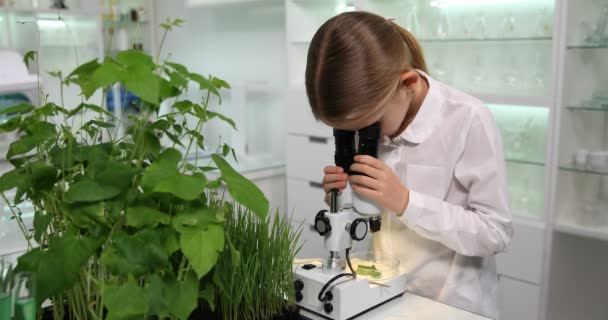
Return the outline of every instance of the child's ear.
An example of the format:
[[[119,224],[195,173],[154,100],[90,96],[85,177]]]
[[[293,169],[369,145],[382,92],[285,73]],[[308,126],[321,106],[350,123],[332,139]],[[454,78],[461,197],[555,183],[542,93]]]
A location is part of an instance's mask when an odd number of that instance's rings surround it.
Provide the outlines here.
[[[418,80],[420,76],[417,71],[412,69],[412,70],[402,73],[400,80],[401,86],[407,89],[411,89],[415,83],[417,83]]]

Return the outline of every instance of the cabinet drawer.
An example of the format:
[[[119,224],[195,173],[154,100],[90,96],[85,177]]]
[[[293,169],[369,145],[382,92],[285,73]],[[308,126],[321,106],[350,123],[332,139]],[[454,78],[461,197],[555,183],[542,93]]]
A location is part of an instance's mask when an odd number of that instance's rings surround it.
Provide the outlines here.
[[[323,167],[334,164],[334,145],[333,138],[329,138],[312,136],[304,136],[288,135],[287,142],[287,176],[305,180],[321,182],[323,177]]]
[[[333,137],[333,131],[330,127],[315,119],[312,113],[305,90],[304,85],[296,87],[289,88],[287,103],[287,129],[288,133],[326,137]]]
[[[288,198],[288,212],[293,214],[293,220],[298,222],[305,221],[311,226],[314,222],[314,218],[318,211],[329,208],[324,201],[324,192],[320,182],[303,180],[300,179],[288,178],[287,182]]]
[[[497,255],[497,263],[498,273],[504,275],[517,279],[523,280],[537,284],[541,284],[542,272],[542,265],[544,250],[545,226],[513,221],[514,231],[514,235],[507,252]]]
[[[526,319],[533,320],[538,319],[539,315],[540,293],[540,287],[536,285],[519,281],[505,277],[499,277],[499,304],[500,320],[519,320]]]

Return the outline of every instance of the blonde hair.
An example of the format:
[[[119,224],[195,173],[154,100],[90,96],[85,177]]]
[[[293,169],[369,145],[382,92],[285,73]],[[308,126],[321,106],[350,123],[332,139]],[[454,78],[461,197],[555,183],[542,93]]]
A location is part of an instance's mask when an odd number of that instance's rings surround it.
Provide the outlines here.
[[[379,110],[385,101],[396,93],[401,74],[414,68],[427,72],[427,67],[422,50],[418,42],[412,34],[395,23],[375,14],[364,12],[348,12],[335,16],[324,23],[314,35],[308,52],[305,79],[307,94],[314,117],[329,123],[339,123],[344,120],[358,118]]]

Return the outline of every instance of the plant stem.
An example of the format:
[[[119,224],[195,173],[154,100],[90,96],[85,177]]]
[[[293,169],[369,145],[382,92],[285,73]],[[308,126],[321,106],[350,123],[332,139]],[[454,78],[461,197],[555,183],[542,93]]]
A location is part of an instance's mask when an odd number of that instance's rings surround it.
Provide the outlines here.
[[[6,197],[3,191],[0,194],[2,198],[9,206],[11,213],[13,217],[17,222],[18,225],[28,244],[28,250],[32,248],[31,239],[31,237],[27,231],[27,228],[24,223],[20,215],[17,214],[9,201]]]
[[[161,42],[159,46],[158,51],[157,50],[155,61],[158,63],[156,64],[160,64],[160,60],[159,62],[161,52],[164,45],[165,40],[168,33],[168,29],[165,29],[165,30],[162,37]]]

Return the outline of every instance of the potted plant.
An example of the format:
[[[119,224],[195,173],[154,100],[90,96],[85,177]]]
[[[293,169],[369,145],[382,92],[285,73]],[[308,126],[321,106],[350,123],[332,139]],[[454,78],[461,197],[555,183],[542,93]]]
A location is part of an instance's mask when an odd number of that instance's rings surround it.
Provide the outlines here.
[[[224,158],[235,152],[229,145],[223,144],[207,166],[199,163],[198,150],[204,147],[204,137],[200,133],[207,122],[215,119],[236,126],[232,120],[208,109],[210,99],[229,85],[219,78],[190,72],[185,66],[132,50],[121,52],[102,61],[93,60],[79,66],[67,76],[54,72],[61,87],[72,83],[80,87],[84,101],[76,108],[68,111],[64,105],[46,101],[42,105],[20,104],[0,112],[17,115],[0,125],[1,132],[18,132],[19,138],[11,144],[6,157],[15,168],[0,177],[0,196],[10,204],[13,216],[28,242],[28,252],[20,257],[15,271],[34,274],[36,304],[51,300],[53,319],[131,319],[154,318],[187,319],[194,310],[220,306],[220,310],[232,315],[241,312],[238,306],[231,310],[228,301],[236,283],[228,279],[226,272],[240,271],[243,278],[251,267],[257,280],[271,278],[262,269],[280,270],[280,277],[272,281],[272,298],[263,301],[261,318],[291,305],[283,299],[291,297],[291,266],[297,238],[289,223],[277,214],[270,218],[268,201],[258,187],[233,169]],[[101,106],[86,101],[99,90],[104,94],[116,82],[139,97],[141,113],[131,116],[132,125],[125,136],[117,136],[113,131],[113,116]],[[28,230],[16,205],[29,200],[35,208],[33,229]],[[201,90],[200,102],[179,99],[192,82]],[[163,22],[164,35],[183,22],[179,19]],[[225,201],[216,190],[224,184],[235,203]],[[172,147],[161,148],[160,134],[172,140]],[[171,112],[159,115],[160,105],[167,102],[172,105]],[[193,147],[197,155],[194,161],[184,160]],[[260,255],[248,252],[255,241]],[[209,171],[217,171],[219,178],[210,180]],[[194,117],[197,123],[191,127],[185,117]],[[242,304],[252,303],[251,297],[241,297]],[[26,61],[36,58],[36,52],[26,55]],[[15,196],[9,200],[6,193],[15,190]],[[262,288],[254,288],[247,292],[258,294]],[[95,116],[84,121],[84,112]]]

